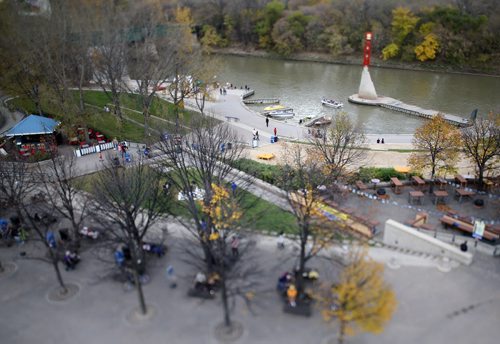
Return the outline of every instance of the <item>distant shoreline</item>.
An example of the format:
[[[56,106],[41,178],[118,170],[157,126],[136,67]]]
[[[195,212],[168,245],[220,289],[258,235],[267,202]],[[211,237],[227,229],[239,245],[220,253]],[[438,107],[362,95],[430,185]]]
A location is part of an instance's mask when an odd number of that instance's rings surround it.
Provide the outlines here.
[[[314,62],[344,65],[357,65],[361,66],[361,57],[352,55],[336,58],[324,53],[298,53],[285,57],[272,53],[261,50],[251,50],[232,47],[230,48],[218,48],[213,50],[214,54],[223,55],[246,56],[283,60]],[[437,65],[427,68],[423,64],[386,61],[372,57],[371,62],[372,67],[392,69],[406,70],[426,72],[436,73],[455,74],[480,76],[500,78],[500,69],[489,72],[476,70],[470,67],[459,70],[455,69],[451,66]]]

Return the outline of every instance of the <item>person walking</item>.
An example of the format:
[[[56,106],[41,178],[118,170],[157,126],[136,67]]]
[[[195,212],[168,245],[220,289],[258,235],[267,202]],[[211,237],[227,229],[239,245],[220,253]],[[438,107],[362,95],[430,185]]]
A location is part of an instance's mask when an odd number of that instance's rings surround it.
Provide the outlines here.
[[[233,257],[237,257],[239,254],[239,240],[237,236],[233,236],[232,238],[231,245],[232,255]]]
[[[172,265],[169,265],[166,270],[166,277],[170,287],[171,288],[173,289],[177,287],[177,278],[176,278],[174,269]]]
[[[274,131],[274,136],[277,136],[277,129],[275,126]]]
[[[266,127],[269,127],[269,116],[267,115],[265,120],[266,124]]]

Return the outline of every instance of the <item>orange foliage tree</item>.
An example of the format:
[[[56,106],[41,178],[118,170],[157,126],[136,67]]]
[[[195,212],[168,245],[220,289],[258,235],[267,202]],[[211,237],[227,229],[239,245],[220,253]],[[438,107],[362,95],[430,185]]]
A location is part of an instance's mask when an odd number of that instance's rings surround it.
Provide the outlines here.
[[[416,151],[411,154],[409,160],[409,164],[417,171],[429,171],[431,179],[434,179],[436,173],[445,174],[454,171],[459,156],[460,136],[459,130],[447,122],[442,115],[438,115],[416,130],[413,139],[413,145]]]

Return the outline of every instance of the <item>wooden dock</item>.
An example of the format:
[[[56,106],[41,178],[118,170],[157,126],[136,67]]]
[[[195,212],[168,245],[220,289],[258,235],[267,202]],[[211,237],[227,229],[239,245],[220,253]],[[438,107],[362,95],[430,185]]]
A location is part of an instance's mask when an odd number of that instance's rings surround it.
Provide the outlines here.
[[[393,98],[381,96],[375,100],[371,100],[360,98],[356,93],[348,98],[349,102],[362,105],[378,106],[410,115],[428,119],[432,119],[439,114],[449,123],[461,127],[465,127],[470,125],[469,119],[464,118],[456,115],[440,112],[436,110],[429,110],[405,103]]]
[[[242,99],[248,98],[249,97],[255,94],[255,91],[251,89],[249,90],[248,90],[242,95]]]
[[[243,103],[248,105],[251,104],[278,104],[280,103],[280,99],[276,98],[263,98],[259,99],[254,99],[244,100]]]

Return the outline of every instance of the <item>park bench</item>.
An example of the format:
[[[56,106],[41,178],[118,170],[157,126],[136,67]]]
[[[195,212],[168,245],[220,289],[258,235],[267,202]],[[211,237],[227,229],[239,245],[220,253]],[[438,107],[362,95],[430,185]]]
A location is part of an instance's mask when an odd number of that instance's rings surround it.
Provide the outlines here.
[[[355,184],[358,190],[363,191],[368,189],[368,187],[360,180],[359,180],[355,182]]]
[[[405,221],[405,224],[418,229],[424,229],[434,231],[437,227],[428,223],[428,214],[425,212],[420,212],[418,213],[417,213],[414,219],[411,219],[407,221]]]
[[[442,224],[446,227],[450,227],[472,234],[474,230],[474,228],[473,224],[467,222],[462,220],[458,219],[445,215],[443,215],[440,220]],[[487,230],[485,230],[483,234],[483,237],[488,240],[497,240],[499,237],[499,235],[494,233]]]
[[[239,120],[239,118],[234,116],[225,116],[227,121],[229,122],[233,121],[234,122],[238,122]]]

